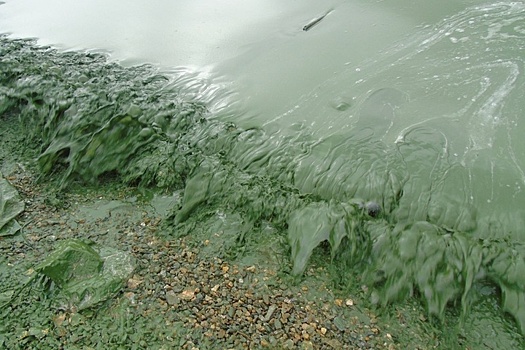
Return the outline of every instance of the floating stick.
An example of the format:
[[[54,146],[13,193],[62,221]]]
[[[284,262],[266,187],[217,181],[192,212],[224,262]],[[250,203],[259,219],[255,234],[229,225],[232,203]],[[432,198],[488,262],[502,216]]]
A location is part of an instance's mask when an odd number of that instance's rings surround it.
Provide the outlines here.
[[[330,13],[334,10],[332,9],[331,9],[323,15],[319,17],[313,19],[303,27],[303,31],[307,31],[317,24],[322,20]]]

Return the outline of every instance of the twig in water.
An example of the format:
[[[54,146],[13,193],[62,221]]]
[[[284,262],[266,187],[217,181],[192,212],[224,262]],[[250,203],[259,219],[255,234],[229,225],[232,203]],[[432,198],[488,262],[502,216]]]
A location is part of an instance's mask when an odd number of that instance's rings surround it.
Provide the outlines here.
[[[317,24],[322,20],[330,13],[334,10],[332,9],[331,9],[328,11],[323,15],[319,17],[313,19],[303,27],[303,31],[307,31]]]

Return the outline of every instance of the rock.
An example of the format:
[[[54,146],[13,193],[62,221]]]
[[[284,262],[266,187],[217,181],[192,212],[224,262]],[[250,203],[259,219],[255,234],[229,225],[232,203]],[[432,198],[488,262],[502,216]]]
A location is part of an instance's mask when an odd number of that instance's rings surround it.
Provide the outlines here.
[[[380,205],[376,202],[372,201],[368,201],[370,202],[365,203],[365,208],[368,215],[375,218],[376,217],[381,213],[382,209]]]

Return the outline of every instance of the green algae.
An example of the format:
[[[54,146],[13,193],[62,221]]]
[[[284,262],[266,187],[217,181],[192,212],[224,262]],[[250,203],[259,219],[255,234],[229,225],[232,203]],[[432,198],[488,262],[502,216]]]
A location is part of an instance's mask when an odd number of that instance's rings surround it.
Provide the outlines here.
[[[291,247],[291,255],[293,264],[292,274],[299,275],[303,273],[310,257],[314,249],[323,242],[329,242],[333,258],[339,250],[342,240],[345,239],[351,244],[351,247],[345,247],[355,260],[366,258],[367,251],[366,246],[368,239],[365,232],[361,229],[359,217],[358,213],[361,209],[355,204],[329,202],[315,202],[305,207],[297,210],[291,213],[288,224],[288,237]]]
[[[445,174],[461,181],[465,174],[457,167],[438,162],[440,145],[417,139],[392,154],[379,142],[364,134],[318,141],[301,125],[295,126],[296,133],[272,133],[258,128],[244,129],[211,117],[203,102],[182,99],[169,84],[170,79],[149,66],[125,68],[107,62],[103,56],[79,53],[61,53],[48,48],[37,48],[31,41],[8,40],[2,36],[0,110],[18,117],[27,134],[27,142],[41,148],[38,163],[45,178],[52,175],[60,178],[60,184],[65,187],[75,181],[96,182],[102,175],[116,173],[127,184],[156,187],[184,193],[179,205],[173,207],[167,221],[175,227],[174,231],[190,235],[192,226],[221,209],[236,213],[236,231],[231,244],[240,246],[265,222],[270,222],[277,232],[286,233],[291,247],[292,275],[302,275],[313,252],[323,242],[329,243],[332,260],[348,255],[357,268],[347,273],[362,274],[371,288],[373,302],[384,305],[415,295],[423,300],[430,314],[443,318],[448,305],[460,302],[464,314],[477,297],[476,283],[487,280],[499,287],[503,295],[503,310],[514,316],[523,332],[525,328],[525,284],[521,275],[525,254],[520,243],[483,234],[473,235],[478,226],[475,209],[456,199],[441,195]],[[359,203],[375,200],[383,209],[378,218],[366,215]],[[427,158],[433,167],[404,168],[409,162],[409,157]],[[433,188],[427,188],[417,178],[433,177]]]

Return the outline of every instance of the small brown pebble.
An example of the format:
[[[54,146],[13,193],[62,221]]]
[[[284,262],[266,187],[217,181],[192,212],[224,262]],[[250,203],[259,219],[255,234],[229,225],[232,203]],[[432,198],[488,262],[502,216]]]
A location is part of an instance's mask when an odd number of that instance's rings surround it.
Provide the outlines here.
[[[132,278],[128,279],[127,284],[128,288],[131,289],[136,289],[143,281],[138,278],[139,277],[133,276]]]
[[[195,294],[194,290],[190,290],[192,289],[188,290],[184,290],[181,294],[180,297],[184,300],[188,301],[193,299],[195,295]]]

